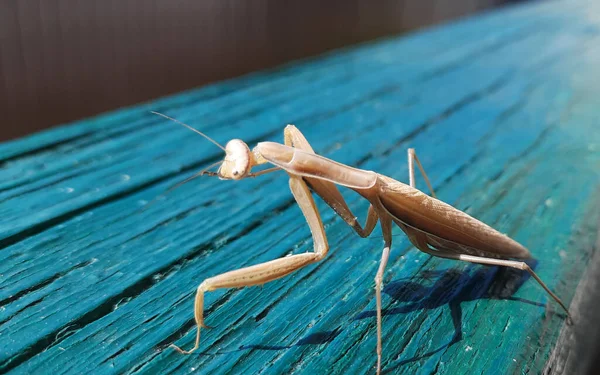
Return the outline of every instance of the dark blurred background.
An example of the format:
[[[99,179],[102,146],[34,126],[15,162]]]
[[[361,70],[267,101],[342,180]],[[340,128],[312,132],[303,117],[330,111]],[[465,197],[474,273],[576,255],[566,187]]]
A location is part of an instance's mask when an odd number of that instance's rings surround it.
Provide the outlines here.
[[[0,111],[2,118],[0,141],[14,138],[55,125],[261,69],[274,66],[291,60],[318,54],[331,49],[402,32],[497,6],[515,0],[312,0],[296,1],[274,0],[113,0],[91,1],[47,0],[2,0],[0,4]]]

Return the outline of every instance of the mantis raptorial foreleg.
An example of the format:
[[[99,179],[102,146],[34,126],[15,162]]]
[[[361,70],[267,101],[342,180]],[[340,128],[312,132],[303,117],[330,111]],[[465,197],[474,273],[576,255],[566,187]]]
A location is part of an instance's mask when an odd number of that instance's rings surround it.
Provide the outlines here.
[[[420,161],[417,156],[414,148],[409,148],[407,152],[408,154],[408,159],[409,181],[409,185],[414,188],[416,188],[415,180],[414,165],[415,161],[421,173],[422,174],[429,189],[432,197],[436,198],[436,195],[434,191],[427,175],[424,170]]]
[[[174,345],[171,345],[180,352],[186,354],[193,352],[199,347],[200,333],[201,328],[208,328],[204,323],[203,310],[204,292],[225,288],[236,288],[259,285],[281,278],[307,265],[321,260],[327,254],[329,247],[321,218],[309,189],[301,177],[290,175],[290,188],[308,223],[314,242],[314,252],[302,254],[293,255],[248,267],[228,272],[205,280],[198,288],[195,303],[195,319],[197,326],[197,332],[195,344],[191,350],[185,351]]]
[[[351,211],[336,185],[330,182],[321,179],[304,177],[304,179],[317,194],[351,227],[355,230],[358,235],[364,238],[370,235],[377,223],[378,216],[372,205],[369,206],[367,217],[364,228],[359,223],[356,216]],[[288,125],[284,130],[284,144],[309,152],[314,153],[314,151],[302,133],[294,125]]]
[[[262,175],[280,170],[282,169],[278,167],[272,167],[274,168],[270,168],[256,172],[248,174],[248,177],[252,177],[254,178]]]
[[[420,250],[426,253],[434,256],[448,259],[459,260],[478,264],[508,267],[527,271],[550,296],[566,311],[569,320],[571,320],[568,309],[563,303],[547,286],[528,264],[522,261],[516,261],[476,256],[465,254],[455,253],[443,250],[437,250],[430,247],[425,234],[411,228],[407,228],[407,234],[412,243]]]
[[[364,228],[358,223],[357,219],[352,213],[337,187],[333,183],[320,179],[303,177],[306,181],[321,198],[349,225],[362,237],[367,237],[373,230],[379,218],[373,206],[369,206],[366,222]],[[381,291],[383,276],[389,257],[391,242],[391,220],[388,218],[381,218],[381,223],[385,244],[379,268],[375,278],[377,314],[377,373],[380,374],[382,349],[382,325],[381,302]],[[284,141],[286,145],[292,146],[309,152],[314,153],[313,149],[300,131],[294,125],[288,125],[284,131]],[[419,162],[420,167],[429,185],[429,182]]]

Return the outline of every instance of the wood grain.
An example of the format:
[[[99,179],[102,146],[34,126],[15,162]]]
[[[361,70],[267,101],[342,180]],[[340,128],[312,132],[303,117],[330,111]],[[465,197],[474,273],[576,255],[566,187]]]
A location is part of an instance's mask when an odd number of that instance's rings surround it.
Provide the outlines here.
[[[312,249],[310,233],[281,173],[236,183],[207,178],[182,186],[147,209],[140,209],[174,183],[223,156],[219,149],[194,134],[147,111],[160,111],[195,126],[220,142],[239,137],[252,144],[260,140],[281,140],[285,123],[296,123],[318,153],[352,166],[374,170],[406,182],[406,148],[415,146],[440,198],[525,244],[537,259],[536,272],[568,303],[593,253],[599,216],[600,150],[598,120],[600,20],[590,17],[599,5],[585,2],[544,2],[510,8],[398,38],[344,50],[100,116],[0,145],[0,371],[11,373],[136,373],[353,374],[372,373],[375,362],[374,278],[382,245],[377,229],[372,239],[361,240],[320,201],[331,250],[325,261],[262,287],[207,293],[206,323],[217,327],[204,332],[198,355],[182,356],[167,347],[172,341],[187,348],[193,344],[193,293],[203,279],[225,271]],[[565,320],[539,287],[522,273],[431,258],[413,249],[405,237],[396,235],[385,279],[383,370],[387,373],[541,373]],[[351,208],[362,217],[368,206],[350,193]]]

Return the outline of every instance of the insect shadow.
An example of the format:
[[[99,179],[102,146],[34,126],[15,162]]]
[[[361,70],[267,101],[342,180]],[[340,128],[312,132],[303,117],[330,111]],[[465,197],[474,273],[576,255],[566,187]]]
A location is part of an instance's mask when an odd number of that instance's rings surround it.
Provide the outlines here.
[[[338,327],[331,331],[322,331],[311,334],[299,340],[293,345],[262,345],[258,344],[252,345],[244,345],[240,346],[239,350],[249,349],[266,350],[280,350],[289,349],[293,347],[307,345],[316,345],[325,344],[330,342],[342,332],[342,327]]]
[[[481,299],[487,299],[510,300],[537,306],[544,307],[544,303],[536,302],[513,296],[518,290],[530,277],[529,272],[505,267],[470,265],[463,270],[451,269],[435,271],[422,271],[418,276],[407,279],[398,279],[384,285],[383,291],[391,300],[392,307],[382,310],[382,316],[388,316],[408,313],[420,310],[432,310],[448,305],[454,328],[454,335],[448,343],[436,349],[422,355],[404,360],[395,365],[394,368],[408,363],[426,358],[448,348],[462,339],[462,312],[461,303]],[[238,350],[254,349],[259,350],[283,350],[305,345],[317,345],[326,344],[332,341],[344,330],[338,326],[335,330],[312,333],[290,345],[268,345],[258,344],[242,345]],[[376,317],[376,310],[362,312],[356,315],[353,320],[359,320]],[[534,270],[537,265],[537,260],[527,260],[528,265]],[[388,372],[394,369],[388,368],[383,372]]]

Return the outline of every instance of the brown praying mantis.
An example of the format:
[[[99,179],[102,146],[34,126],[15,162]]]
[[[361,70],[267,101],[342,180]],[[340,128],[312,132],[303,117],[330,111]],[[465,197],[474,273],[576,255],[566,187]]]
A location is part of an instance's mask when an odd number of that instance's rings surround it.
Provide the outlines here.
[[[291,191],[305,218],[311,231],[314,244],[314,252],[293,255],[221,274],[204,280],[197,289],[194,313],[197,329],[194,348],[186,351],[172,345],[178,351],[185,354],[191,353],[199,347],[201,329],[205,327],[203,309],[205,293],[223,288],[238,288],[259,285],[281,278],[308,265],[318,262],[328,254],[329,246],[323,224],[310,190],[317,194],[360,236],[364,238],[370,235],[379,221],[383,232],[384,246],[379,267],[375,277],[377,329],[377,374],[381,372],[382,340],[381,288],[384,271],[389,258],[392,239],[392,224],[399,226],[416,248],[432,256],[486,265],[503,266],[527,271],[556,302],[566,311],[568,320],[570,316],[567,308],[523,260],[531,258],[530,252],[519,243],[469,215],[437,199],[424,169],[412,148],[408,148],[409,185],[372,171],[358,169],[339,163],[316,154],[302,133],[294,125],[288,125],[284,130],[284,144],[272,142],[260,142],[251,151],[246,143],[238,139],[231,140],[224,147],[197,130],[163,114],[153,112],[197,132],[221,148],[226,154],[224,160],[211,166],[221,164],[217,172],[203,170],[181,183],[205,174],[227,180],[239,180],[281,170],[287,171]],[[356,217],[351,211],[336,185],[352,189],[370,202],[365,225],[361,226]],[[415,188],[414,163],[418,167],[428,186],[432,196],[426,194]],[[273,167],[252,173],[253,168],[269,162]]]

